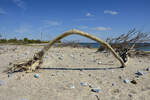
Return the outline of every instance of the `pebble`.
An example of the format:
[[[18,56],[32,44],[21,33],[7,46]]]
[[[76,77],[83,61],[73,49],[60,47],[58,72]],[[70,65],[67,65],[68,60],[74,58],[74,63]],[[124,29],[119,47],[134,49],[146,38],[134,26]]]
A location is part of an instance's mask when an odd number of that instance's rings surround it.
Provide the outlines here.
[[[28,100],[24,98],[20,98],[22,99],[18,99],[21,100]]]
[[[127,83],[131,82],[129,81],[131,80],[126,79],[122,82]]]
[[[131,83],[133,84],[137,84],[137,81],[136,80],[132,80]]]
[[[91,74],[87,75],[90,77],[91,77]]]
[[[63,57],[59,56],[58,58],[59,60],[63,60]]]
[[[8,77],[11,77],[12,75],[13,74],[8,74]]]
[[[9,65],[12,65],[12,62],[9,62]]]
[[[150,68],[146,68],[146,71],[150,71]]]
[[[98,93],[103,91],[99,88],[92,88],[91,91],[93,92],[95,92]]]
[[[73,89],[76,87],[73,85],[71,85],[70,88]]]
[[[103,63],[99,61],[98,64],[102,64]]]
[[[138,72],[135,74],[140,76],[146,74],[146,72],[140,71],[136,71]]]
[[[38,74],[34,74],[35,79],[36,78],[39,78],[39,75]]]
[[[122,79],[122,76],[119,76],[119,79]]]
[[[115,86],[115,83],[112,83],[112,86]]]
[[[93,88],[95,87],[91,84],[89,84],[90,89],[91,88]]]
[[[80,85],[83,86],[87,86],[89,84],[86,82],[81,82]]]
[[[4,85],[4,81],[0,80],[0,86]]]

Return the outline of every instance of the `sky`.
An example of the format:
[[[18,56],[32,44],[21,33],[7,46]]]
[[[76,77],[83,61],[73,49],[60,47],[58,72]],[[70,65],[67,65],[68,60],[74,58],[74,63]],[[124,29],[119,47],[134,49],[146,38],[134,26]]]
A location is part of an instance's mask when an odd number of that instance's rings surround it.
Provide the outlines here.
[[[0,0],[0,32],[4,38],[15,38],[22,39],[26,37],[32,39],[41,39],[41,31],[42,33],[42,40],[50,40],[64,32],[73,29],[77,29],[91,34],[105,40],[108,37],[115,37],[122,33],[127,33],[130,29],[135,28],[138,30],[141,30],[145,32],[150,32],[150,0]],[[80,36],[73,35],[66,38],[63,40],[68,41],[77,40],[83,42],[91,42],[91,40],[84,38]]]

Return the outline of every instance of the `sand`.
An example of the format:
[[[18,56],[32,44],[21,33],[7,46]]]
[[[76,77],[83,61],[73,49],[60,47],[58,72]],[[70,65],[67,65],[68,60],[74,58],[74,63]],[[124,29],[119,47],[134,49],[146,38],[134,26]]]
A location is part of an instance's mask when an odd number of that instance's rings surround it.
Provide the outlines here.
[[[20,72],[14,73],[9,75],[5,73],[1,73],[14,62],[21,61],[31,58],[34,54],[43,48],[42,46],[34,46],[12,45],[1,45],[0,48],[0,100],[150,100],[150,71],[146,71],[146,68],[150,68],[150,57],[137,57],[131,58],[126,69],[118,68],[122,65],[115,59],[111,53],[96,53],[96,49],[80,48],[76,48],[66,47],[58,48],[53,47],[45,54],[44,58],[44,62],[41,67],[41,69],[37,72],[30,73]],[[133,79],[137,81],[137,84],[133,84],[130,82],[125,84],[124,80],[133,80]],[[141,71],[145,73],[137,78],[135,73],[138,71]],[[92,88],[101,89],[98,93],[91,91]],[[33,76],[38,73],[39,77],[37,79]],[[82,86],[81,83],[85,83],[85,86]]]

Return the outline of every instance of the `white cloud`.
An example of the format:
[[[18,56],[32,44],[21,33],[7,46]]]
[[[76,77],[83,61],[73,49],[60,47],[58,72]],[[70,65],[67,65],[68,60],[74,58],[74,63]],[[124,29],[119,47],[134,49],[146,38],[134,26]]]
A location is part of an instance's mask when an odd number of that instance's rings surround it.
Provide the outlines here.
[[[1,7],[0,10],[0,15],[2,15],[7,14],[6,10],[5,12]]]
[[[109,27],[96,27],[92,29],[95,29],[93,30],[102,31],[108,31],[113,29]]]
[[[108,10],[104,10],[104,14],[106,14],[117,15],[118,13],[119,12]]]
[[[95,15],[92,15],[92,14],[88,12],[89,13],[86,13],[87,18],[88,17],[93,16]]]
[[[25,2],[22,0],[12,0],[17,6],[25,10],[26,8]]]

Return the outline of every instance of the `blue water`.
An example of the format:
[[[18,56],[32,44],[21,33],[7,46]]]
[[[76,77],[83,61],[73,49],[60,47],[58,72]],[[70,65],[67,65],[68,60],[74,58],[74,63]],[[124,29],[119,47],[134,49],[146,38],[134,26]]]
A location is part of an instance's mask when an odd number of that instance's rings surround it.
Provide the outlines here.
[[[92,48],[98,48],[100,45],[97,43],[79,43],[79,45],[87,47],[88,45]],[[141,48],[139,48],[139,50],[146,51],[150,51],[150,44],[146,43],[149,45],[144,47],[142,45],[144,45],[144,43],[140,43],[142,44],[138,44],[141,45]]]

